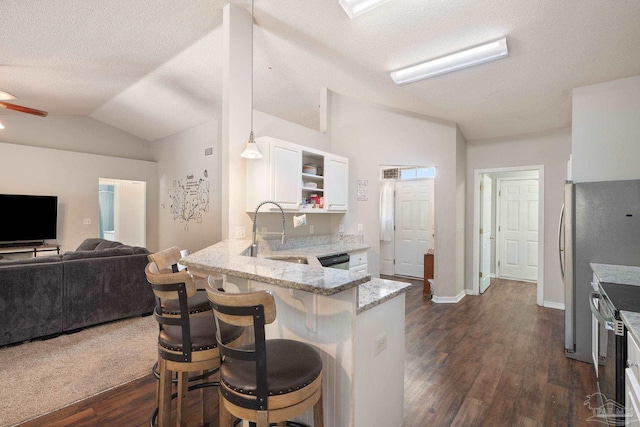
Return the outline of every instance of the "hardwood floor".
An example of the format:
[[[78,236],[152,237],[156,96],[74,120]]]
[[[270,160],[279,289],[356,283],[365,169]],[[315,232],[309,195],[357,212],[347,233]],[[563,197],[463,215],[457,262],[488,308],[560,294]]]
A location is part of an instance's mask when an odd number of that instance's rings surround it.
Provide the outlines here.
[[[395,278],[413,283],[406,299],[406,339],[404,427],[449,426],[573,426],[589,425],[586,420],[592,413],[582,404],[587,395],[595,392],[595,380],[591,365],[565,358],[563,346],[564,332],[564,312],[536,306],[536,284],[496,279],[483,296],[466,296],[459,304],[436,304],[422,295],[422,282]],[[155,406],[155,379],[150,375],[143,378],[21,425],[19,427],[64,426],[145,426]],[[191,399],[189,425],[198,425],[199,412],[196,399]],[[217,413],[217,403],[213,409]]]

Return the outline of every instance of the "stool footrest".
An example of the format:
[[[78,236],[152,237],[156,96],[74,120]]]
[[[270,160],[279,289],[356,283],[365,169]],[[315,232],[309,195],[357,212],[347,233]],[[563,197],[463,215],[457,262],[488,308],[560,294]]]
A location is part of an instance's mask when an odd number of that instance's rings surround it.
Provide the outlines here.
[[[212,387],[218,387],[221,385],[217,380],[212,382],[202,383],[189,386],[187,390],[190,391],[203,388]],[[149,427],[156,427],[159,408],[156,407],[149,422]],[[178,394],[174,392],[171,396],[171,400],[177,398]],[[202,379],[204,375],[199,375],[200,379]],[[206,375],[207,377],[210,375]]]

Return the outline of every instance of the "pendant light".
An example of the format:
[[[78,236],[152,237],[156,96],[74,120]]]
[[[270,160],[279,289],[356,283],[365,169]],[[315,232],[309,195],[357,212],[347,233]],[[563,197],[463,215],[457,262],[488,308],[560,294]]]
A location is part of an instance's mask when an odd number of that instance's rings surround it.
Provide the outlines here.
[[[254,40],[253,30],[254,4],[254,0],[252,0],[251,5],[251,129],[248,141],[247,142],[245,150],[242,152],[241,157],[248,159],[259,159],[263,157],[259,150],[258,151],[257,145],[255,142],[253,128],[253,50]]]

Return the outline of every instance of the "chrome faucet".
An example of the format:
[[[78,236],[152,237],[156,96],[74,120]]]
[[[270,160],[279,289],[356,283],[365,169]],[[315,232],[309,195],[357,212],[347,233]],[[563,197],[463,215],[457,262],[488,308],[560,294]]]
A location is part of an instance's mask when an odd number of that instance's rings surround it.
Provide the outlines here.
[[[267,200],[259,203],[255,210],[253,221],[252,244],[250,253],[251,257],[257,257],[258,248],[257,247],[257,216],[259,208],[265,204],[273,204],[277,206],[280,210],[282,214],[282,219],[283,229],[281,233],[269,232],[261,233],[264,234],[281,234],[281,244],[284,244],[285,240],[285,216],[284,211],[280,204],[276,202]]]

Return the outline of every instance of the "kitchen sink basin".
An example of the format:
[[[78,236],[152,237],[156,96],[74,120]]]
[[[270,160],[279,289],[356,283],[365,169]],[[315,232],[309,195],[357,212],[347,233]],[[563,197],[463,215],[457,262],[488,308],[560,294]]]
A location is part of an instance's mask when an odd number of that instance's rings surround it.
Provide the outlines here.
[[[268,259],[292,263],[303,264],[308,264],[308,261],[306,257],[298,256],[275,256],[273,257],[265,257]]]

